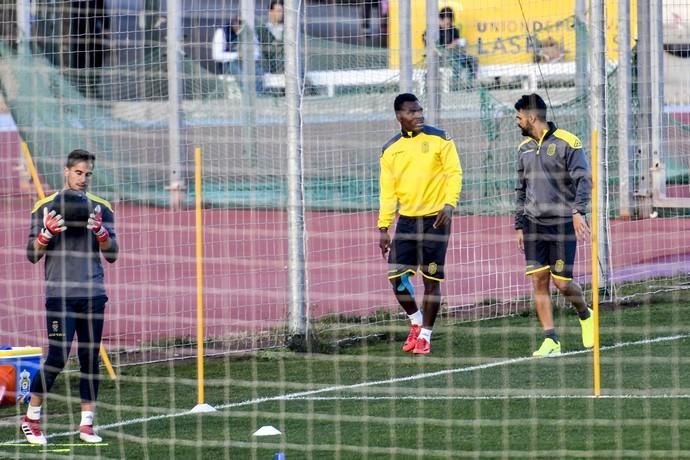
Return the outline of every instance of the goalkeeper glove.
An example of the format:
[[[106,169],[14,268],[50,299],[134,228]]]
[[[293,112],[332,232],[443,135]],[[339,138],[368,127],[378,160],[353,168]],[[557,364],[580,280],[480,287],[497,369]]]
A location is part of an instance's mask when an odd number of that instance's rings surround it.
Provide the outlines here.
[[[97,205],[94,210],[90,215],[88,221],[87,228],[91,230],[94,234],[98,242],[102,243],[108,240],[109,234],[106,228],[102,224],[102,211],[100,205]]]
[[[60,214],[57,214],[55,210],[48,211],[48,207],[43,207],[43,227],[37,236],[37,240],[41,246],[47,246],[52,238],[56,235],[66,230],[64,220]]]

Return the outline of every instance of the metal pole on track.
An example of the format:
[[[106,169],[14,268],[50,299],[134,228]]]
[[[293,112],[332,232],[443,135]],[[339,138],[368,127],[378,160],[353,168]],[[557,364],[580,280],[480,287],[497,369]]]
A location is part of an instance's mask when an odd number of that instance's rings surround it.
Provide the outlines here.
[[[182,105],[183,88],[181,82],[181,58],[183,54],[182,45],[182,13],[180,2],[176,0],[169,0],[167,4],[167,67],[169,148],[169,183],[168,188],[170,195],[170,207],[177,210],[182,206],[183,194],[185,188],[182,165],[182,153],[181,134],[183,118]]]
[[[591,0],[591,52],[590,56],[591,68],[591,81],[590,88],[591,102],[592,130],[597,133],[597,150],[599,177],[596,196],[593,193],[592,200],[597,200],[597,205],[600,211],[600,217],[598,221],[598,261],[600,269],[600,281],[604,296],[610,296],[613,290],[610,284],[610,270],[608,240],[608,231],[607,166],[608,162],[606,138],[607,134],[606,125],[606,81],[607,77],[606,66],[606,26],[604,0]]]
[[[412,42],[411,33],[411,0],[400,0],[399,5],[399,40],[400,72],[400,82],[399,89],[400,93],[407,93],[412,92],[413,86]]]
[[[440,95],[439,91],[440,83],[440,65],[439,52],[437,45],[439,38],[439,12],[435,2],[427,2],[426,7],[426,54],[425,58],[426,66],[426,88],[425,92],[428,108],[425,112],[428,119],[429,124],[434,125],[438,124],[440,116]]]
[[[632,161],[630,140],[632,132],[632,72],[630,44],[631,36],[630,16],[631,12],[629,0],[618,0],[618,40],[619,44],[618,51],[617,88],[617,121],[618,157],[619,163],[618,167],[619,181],[619,206],[618,215],[624,218],[630,218],[632,214],[631,202],[632,198],[632,190],[630,180],[630,173]]]
[[[288,221],[288,276],[289,306],[288,325],[291,345],[298,348],[308,345],[306,287],[305,238],[305,214],[303,180],[302,131],[301,105],[303,84],[301,69],[300,43],[301,37],[299,30],[300,24],[300,13],[299,6],[303,4],[300,0],[285,0],[285,24],[284,28],[285,40],[285,101],[287,112],[287,147],[288,151],[287,166],[288,205],[287,209]]]

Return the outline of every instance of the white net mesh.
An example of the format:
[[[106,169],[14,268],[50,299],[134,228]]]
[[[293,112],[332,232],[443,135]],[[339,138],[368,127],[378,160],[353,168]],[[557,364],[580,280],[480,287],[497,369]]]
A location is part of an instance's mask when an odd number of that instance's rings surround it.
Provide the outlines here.
[[[428,81],[424,43],[426,1],[385,1],[234,1],[16,0],[0,5],[0,83],[4,100],[0,122],[0,233],[1,345],[47,347],[43,268],[25,260],[29,214],[39,195],[20,144],[24,141],[46,194],[62,189],[65,155],[77,147],[97,154],[91,191],[113,203],[121,252],[118,262],[105,267],[108,302],[103,344],[115,366],[116,382],[103,370],[96,425],[105,442],[94,447],[81,445],[75,433],[79,422],[78,363],[70,362],[43,405],[47,447],[25,446],[18,420],[27,408],[1,395],[0,457],[205,458],[266,458],[283,451],[287,458],[382,458],[521,457],[680,458],[690,455],[688,373],[689,190],[687,49],[690,2],[663,1],[662,36],[655,55],[640,58],[637,1],[630,5],[632,75],[630,145],[628,157],[619,149],[619,1],[606,1],[606,127],[607,177],[599,184],[606,189],[602,212],[609,223],[606,275],[611,281],[600,316],[602,398],[593,399],[593,357],[581,347],[580,328],[568,301],[554,292],[555,318],[565,357],[539,362],[529,356],[541,341],[523,256],[516,248],[513,224],[517,147],[522,140],[513,105],[522,94],[539,92],[549,105],[548,118],[580,138],[587,152],[591,149],[590,61],[593,54],[591,4],[577,0],[439,1],[437,9],[450,8],[457,31],[440,30],[438,82]],[[376,229],[380,149],[399,129],[392,106],[402,81],[400,44],[411,41],[411,87],[432,117],[429,89],[439,88],[440,107],[435,124],[454,137],[464,171],[463,190],[454,219],[440,317],[434,330],[432,355],[417,360],[400,351],[408,325],[387,280]],[[15,354],[0,352],[0,395],[19,390],[22,368]],[[574,274],[591,302],[591,244],[581,242]],[[198,312],[203,304],[204,380],[194,360],[199,349]],[[203,227],[195,224],[196,174],[203,180]],[[638,63],[652,61],[662,53],[663,79],[658,83]],[[646,83],[663,89],[660,110],[643,98]],[[299,312],[291,276],[303,273],[304,310]],[[401,35],[400,9],[410,6],[410,36]],[[284,74],[290,46],[298,57],[297,72]],[[302,242],[305,249],[304,266],[295,265],[290,252]],[[296,234],[289,212],[303,212],[304,232]],[[204,402],[218,411],[194,416],[189,410]],[[280,435],[253,436],[263,426],[277,427]],[[202,272],[197,266],[197,230],[202,235]],[[300,30],[287,30],[280,16],[293,16]],[[297,210],[289,205],[294,192],[304,194]],[[296,100],[286,88],[294,78],[299,82]],[[306,345],[310,353],[294,353],[285,347],[286,338],[294,349]],[[621,194],[629,194],[631,210],[623,211]],[[619,163],[629,164],[629,176],[621,178]],[[194,152],[201,150],[201,170],[195,169]],[[202,276],[202,304],[197,299],[198,276]],[[303,187],[290,189],[296,171]],[[297,151],[299,172],[289,160]],[[298,133],[288,122],[296,116]]]

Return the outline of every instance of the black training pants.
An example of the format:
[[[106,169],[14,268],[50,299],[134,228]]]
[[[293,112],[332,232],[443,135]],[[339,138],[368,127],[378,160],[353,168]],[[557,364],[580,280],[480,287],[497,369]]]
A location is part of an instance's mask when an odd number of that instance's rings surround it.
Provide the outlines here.
[[[105,305],[107,301],[106,295],[92,298],[50,298],[46,299],[47,323],[49,345],[47,357],[42,365],[39,373],[32,383],[31,388],[31,393],[42,394],[49,392],[59,374],[63,369],[69,355],[73,339],[76,332],[78,345],[77,350],[80,366],[80,395],[82,402],[96,402],[99,383],[99,351],[103,328]]]

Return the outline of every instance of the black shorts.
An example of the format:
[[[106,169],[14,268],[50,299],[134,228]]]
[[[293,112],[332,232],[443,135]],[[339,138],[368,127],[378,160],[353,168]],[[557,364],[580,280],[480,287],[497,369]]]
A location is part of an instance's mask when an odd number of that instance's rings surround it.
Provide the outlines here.
[[[525,274],[530,275],[536,272],[549,269],[553,277],[565,280],[573,280],[573,267],[576,253],[577,241],[574,226],[572,221],[554,225],[543,225],[524,219],[525,225],[523,229],[526,266]]]
[[[399,216],[388,260],[389,265],[388,274],[389,279],[395,278],[407,273],[415,274],[420,268],[423,276],[440,281],[444,279],[444,267],[450,232],[450,224],[434,229],[433,224],[436,219],[436,215],[424,217],[411,217]]]

